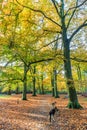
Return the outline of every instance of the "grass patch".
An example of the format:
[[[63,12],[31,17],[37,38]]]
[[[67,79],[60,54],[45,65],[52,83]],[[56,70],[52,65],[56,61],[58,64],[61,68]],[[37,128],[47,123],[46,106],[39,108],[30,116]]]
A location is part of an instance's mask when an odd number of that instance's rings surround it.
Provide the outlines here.
[[[10,95],[0,94],[0,99],[3,98],[10,98],[11,96]]]

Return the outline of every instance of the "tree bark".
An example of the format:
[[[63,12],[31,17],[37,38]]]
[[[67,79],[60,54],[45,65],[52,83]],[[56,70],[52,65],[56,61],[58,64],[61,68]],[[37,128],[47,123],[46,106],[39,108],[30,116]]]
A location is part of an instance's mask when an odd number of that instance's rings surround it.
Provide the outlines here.
[[[41,76],[41,94],[44,94],[44,90],[43,81],[43,73]]]
[[[77,68],[77,72],[79,84],[79,89],[82,93],[83,92],[83,88],[84,89],[82,85],[82,77],[80,65],[78,63]]]
[[[51,74],[51,81],[52,93],[53,98],[55,94],[54,93],[54,82],[53,71]]]
[[[57,87],[57,75],[55,67],[53,70],[54,78],[54,96],[55,98],[59,98]]]
[[[11,86],[9,86],[8,91],[8,95],[11,95]]]
[[[73,79],[72,74],[71,66],[70,55],[70,51],[69,42],[67,38],[65,38],[64,40],[63,38],[64,50],[64,68],[65,72],[66,82],[68,88],[69,96],[69,100],[68,107],[71,108],[81,108],[81,106],[78,101],[76,90],[75,88]]]
[[[15,92],[17,95],[19,92],[19,88],[18,83],[17,81],[17,86]]]
[[[37,78],[38,90],[39,94],[41,94],[41,91],[40,80],[38,76]]]
[[[64,9],[64,0],[61,0],[61,10],[60,8],[61,18],[62,32],[62,41],[63,45],[64,59],[64,68],[65,72],[66,82],[68,89],[69,95],[69,99],[68,108],[81,108],[81,106],[78,101],[76,90],[74,84],[72,73],[71,65],[70,54],[70,38],[68,41],[67,34],[67,30],[65,22]]]
[[[34,68],[33,73],[34,74],[33,79],[33,96],[36,96],[36,80],[35,76],[36,72],[36,66],[34,64]]]
[[[25,63],[24,65],[24,76],[23,85],[23,89],[22,100],[27,100],[26,91],[27,93],[27,67]]]
[[[19,94],[19,87],[17,86],[16,88],[16,92],[14,93]]]

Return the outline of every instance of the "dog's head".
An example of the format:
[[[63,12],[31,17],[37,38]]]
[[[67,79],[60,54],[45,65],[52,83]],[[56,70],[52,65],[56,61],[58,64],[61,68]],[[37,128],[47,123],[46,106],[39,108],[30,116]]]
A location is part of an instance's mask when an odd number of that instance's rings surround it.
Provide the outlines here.
[[[53,107],[56,103],[56,101],[52,103]]]
[[[57,107],[55,107],[55,111],[59,111]]]

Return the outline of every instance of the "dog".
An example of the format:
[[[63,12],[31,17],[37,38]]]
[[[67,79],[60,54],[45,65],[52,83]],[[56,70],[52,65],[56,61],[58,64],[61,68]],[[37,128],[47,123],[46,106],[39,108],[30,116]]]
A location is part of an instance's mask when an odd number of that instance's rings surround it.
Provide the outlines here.
[[[56,107],[55,107],[51,109],[49,113],[50,119],[50,123],[52,120],[52,118],[55,122],[54,117],[55,113],[59,111],[60,110]]]

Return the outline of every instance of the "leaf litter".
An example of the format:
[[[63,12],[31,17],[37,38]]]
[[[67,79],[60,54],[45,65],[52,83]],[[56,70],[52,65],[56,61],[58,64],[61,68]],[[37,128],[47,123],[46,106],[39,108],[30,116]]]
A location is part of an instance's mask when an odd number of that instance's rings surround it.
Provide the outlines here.
[[[0,130],[87,130],[87,103],[84,99],[84,97],[80,96],[79,97],[80,104],[85,108],[81,110],[74,109],[70,109],[66,108],[67,102],[68,104],[68,99],[64,99],[63,96],[60,96],[60,98],[54,98],[49,95],[38,95],[35,97],[30,94],[28,95],[27,96],[28,100],[26,101],[21,100],[21,95],[15,95],[8,99],[0,99]],[[48,118],[51,103],[56,101],[56,106],[58,107],[59,111],[60,112],[55,115],[55,121],[49,122],[49,116]],[[16,101],[19,100],[19,102]]]

